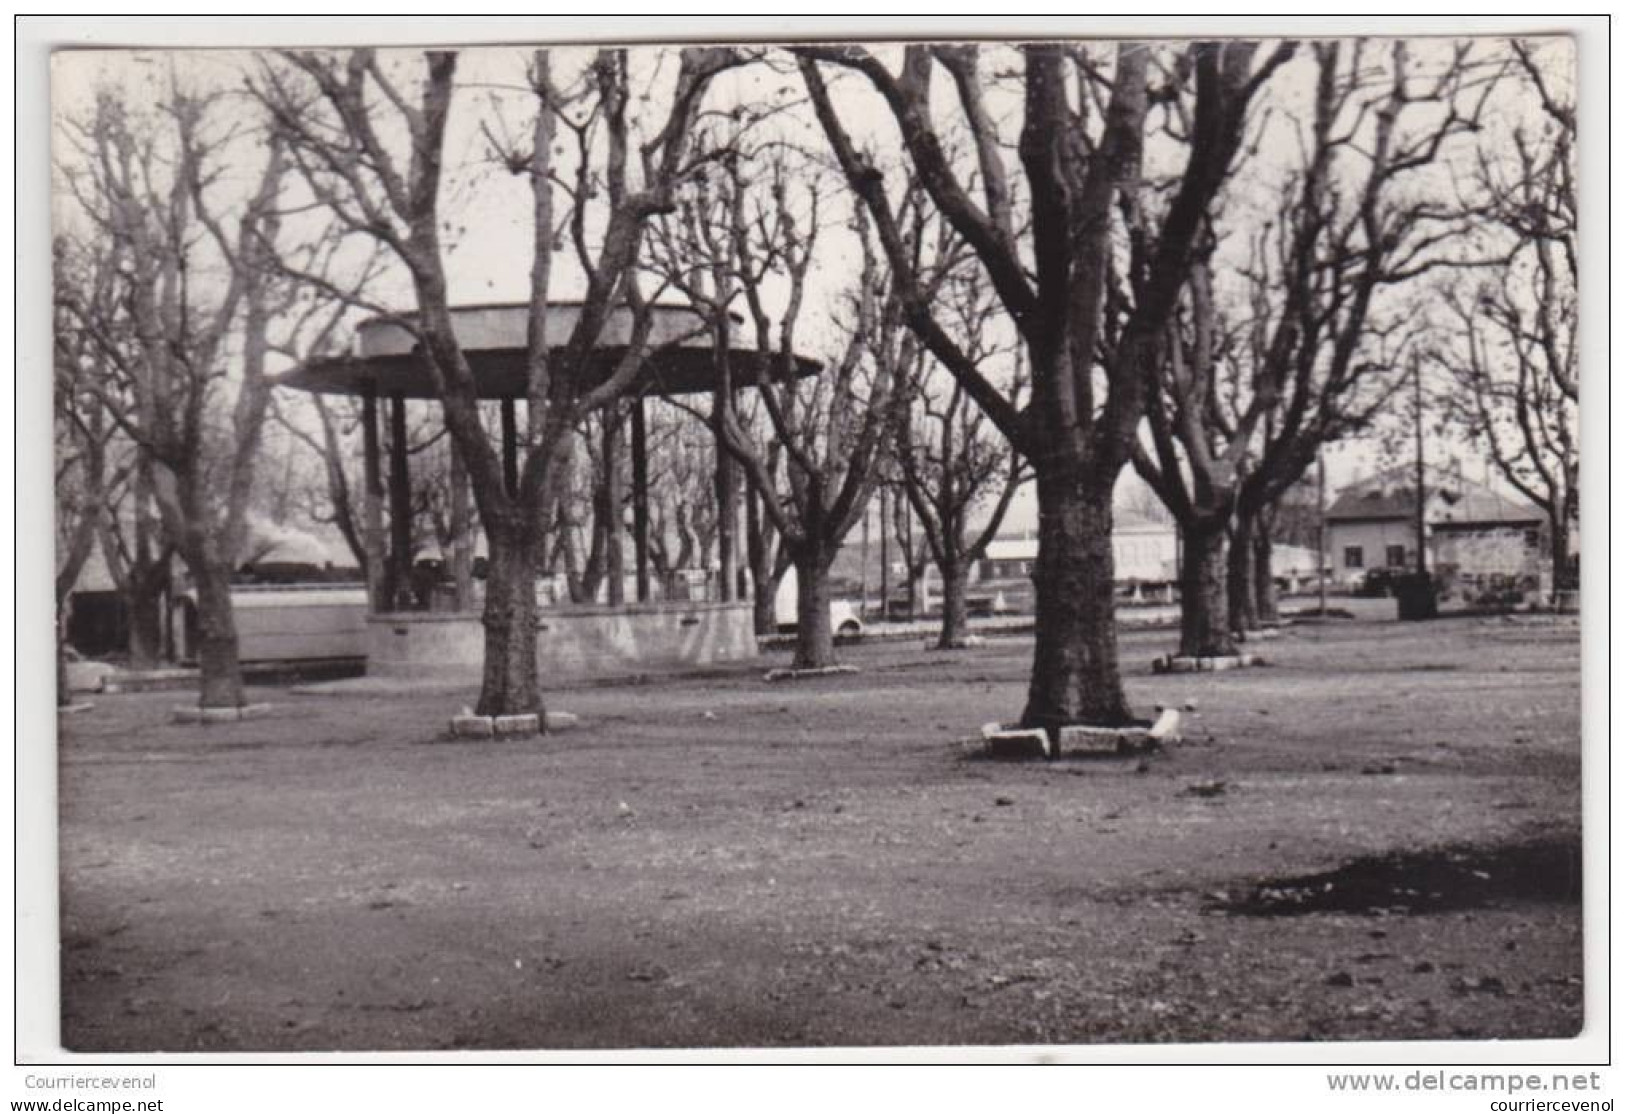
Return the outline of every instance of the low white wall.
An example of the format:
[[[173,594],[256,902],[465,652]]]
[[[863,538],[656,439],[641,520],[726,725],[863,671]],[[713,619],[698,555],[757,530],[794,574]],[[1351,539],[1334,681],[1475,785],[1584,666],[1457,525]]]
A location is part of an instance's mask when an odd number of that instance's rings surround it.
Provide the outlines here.
[[[755,658],[757,651],[750,603],[673,603],[629,606],[617,609],[546,610],[541,613],[538,635],[538,668],[541,676],[594,676],[635,673],[650,669],[704,665]],[[403,678],[478,677],[482,668],[484,631],[478,613],[423,613],[381,614],[368,618],[367,669],[369,675]]]

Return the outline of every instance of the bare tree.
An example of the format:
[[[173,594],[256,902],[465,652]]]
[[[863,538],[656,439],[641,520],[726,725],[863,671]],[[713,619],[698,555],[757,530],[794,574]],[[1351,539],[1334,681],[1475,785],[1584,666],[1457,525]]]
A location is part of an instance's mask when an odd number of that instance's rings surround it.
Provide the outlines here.
[[[57,579],[58,606],[65,623],[67,598],[92,551],[98,551],[123,611],[127,663],[136,671],[157,668],[165,654],[164,610],[172,583],[174,545],[165,534],[155,503],[152,462],[121,432],[110,406],[128,419],[129,400],[118,390],[113,366],[86,330],[77,328],[59,306],[56,338],[58,359],[57,406],[59,437],[57,488],[60,566]],[[86,286],[98,317],[116,331],[117,308],[104,299],[117,285]],[[59,270],[65,284],[77,281],[72,270]]]
[[[153,465],[136,451],[122,477],[106,487],[103,513],[97,521],[97,545],[125,612],[128,661],[133,670],[154,669],[164,657],[164,609],[173,583],[173,559],[177,550],[163,523],[156,503]]]
[[[112,320],[78,290],[59,288],[59,300],[107,359],[113,376],[98,388],[110,414],[137,448],[138,504],[148,489],[162,519],[164,535],[186,564],[197,593],[202,705],[239,706],[244,700],[230,596],[231,571],[246,539],[246,518],[269,391],[266,369],[273,322],[286,318],[290,336],[310,325],[320,308],[313,300],[298,308],[294,288],[276,278],[286,146],[275,127],[252,138],[240,132],[241,113],[224,110],[223,94],[197,95],[172,78],[168,92],[151,113],[137,113],[115,92],[101,94],[91,117],[74,124],[62,171],[94,249],[111,253],[118,263],[119,314]],[[222,177],[228,162],[239,174],[247,164],[254,178],[245,193]]]
[[[731,354],[743,281],[760,281],[760,277],[735,274],[741,262],[732,242],[735,232],[734,206],[743,203],[737,172],[723,177],[701,176],[684,196],[676,212],[658,223],[652,262],[666,280],[679,290],[705,321],[711,343],[713,381],[709,426],[717,443],[725,436],[724,427],[739,404]],[[740,505],[740,486],[736,463],[730,453],[718,452],[714,459],[711,499],[716,530],[720,599],[733,599],[737,551],[735,537]],[[716,133],[707,137],[720,150],[727,150],[734,164],[747,157],[739,130]],[[759,266],[772,266],[766,259]]]
[[[86,388],[85,383],[107,377],[107,360],[85,331],[74,328],[71,314],[59,298],[54,308],[53,405],[56,452],[55,483],[57,564],[54,589],[57,627],[57,704],[66,706],[71,700],[67,676],[67,646],[71,596],[94,549],[108,512],[109,493],[122,487],[128,464],[112,471],[109,458],[116,453],[116,427],[94,391]],[[108,312],[116,290],[116,271],[106,255],[84,260],[61,238],[53,246],[53,265],[61,283],[75,285],[99,313]]]
[[[669,407],[661,407],[653,411],[648,422],[650,483],[655,504],[651,532],[651,562],[660,576],[668,578],[679,570],[710,569],[720,534],[715,498],[716,457],[718,452],[713,439],[704,431],[695,431],[692,420]]]
[[[347,400],[331,403],[319,394],[311,394],[308,399],[318,427],[314,431],[297,415],[288,413],[285,404],[273,399],[272,412],[273,419],[320,462],[323,482],[320,488],[309,487],[304,492],[303,514],[313,523],[335,527],[367,582],[372,585],[380,574],[376,556],[367,552],[365,524],[350,463],[357,455],[349,441],[362,420],[358,407]]]
[[[1543,46],[1513,42],[1517,89],[1540,107],[1535,119],[1519,121],[1508,141],[1480,151],[1471,217],[1481,230],[1510,245],[1505,263],[1487,274],[1465,277],[1447,297],[1450,313],[1446,342],[1435,347],[1436,359],[1449,369],[1461,390],[1453,395],[1453,417],[1486,451],[1500,475],[1546,514],[1550,531],[1554,594],[1570,575],[1570,531],[1578,521],[1579,493],[1577,295],[1577,222],[1571,44],[1564,41]]]
[[[765,369],[771,356],[779,382],[760,377],[757,386],[771,444],[765,448],[748,434],[735,414],[723,426],[725,448],[738,459],[773,524],[797,577],[797,638],[793,666],[814,669],[834,662],[831,622],[830,568],[845,537],[863,514],[876,479],[896,369],[888,362],[865,360],[868,336],[897,322],[894,304],[882,308],[883,287],[868,237],[859,229],[864,261],[851,300],[846,347],[834,366],[806,386],[794,369],[796,326],[818,233],[816,202],[818,185],[811,186],[813,208],[803,229],[785,204],[774,205],[770,223],[758,224],[765,241],[741,232],[735,248],[747,262],[754,251],[781,257],[791,289],[784,311],[775,323],[766,307],[760,285],[746,283],[745,296]],[[782,454],[785,481],[780,489],[768,466],[775,444]]]
[[[1292,55],[1291,45],[1280,45],[1255,69],[1256,42],[1193,43],[1154,89],[1151,45],[1124,42],[1109,62],[1078,46],[1059,43],[1026,44],[1017,51],[1023,113],[1016,149],[1032,218],[1018,239],[1018,194],[996,119],[986,100],[977,46],[910,45],[897,73],[862,47],[820,46],[794,48],[817,114],[845,176],[870,210],[910,326],[1036,473],[1041,527],[1036,571],[1037,625],[1034,663],[1023,725],[1053,728],[1072,723],[1122,724],[1132,719],[1119,674],[1114,614],[1111,533],[1113,486],[1132,452],[1174,304],[1183,285],[1202,220],[1241,145],[1248,103],[1270,74]],[[988,380],[943,327],[916,272],[880,167],[859,151],[824,82],[824,65],[861,74],[880,96],[894,121],[920,187],[975,253],[1028,352],[1033,397],[1024,407]],[[1189,152],[1159,226],[1153,228],[1143,191],[1147,121],[1153,102],[1190,104]],[[938,66],[951,77],[976,169],[954,164],[942,136],[950,124],[932,109],[931,81]],[[1109,294],[1125,284],[1133,303],[1105,362],[1100,361]]]
[[[746,560],[752,590],[754,631],[759,636],[775,633],[777,628],[776,599],[779,587],[791,564],[789,551],[781,540],[774,516],[763,511],[763,505],[771,496],[765,497],[754,483],[747,483],[744,488]],[[784,454],[780,445],[770,440],[762,464],[762,474],[776,491],[783,482],[781,470]],[[758,428],[760,420],[752,410],[741,415],[740,419],[745,428]]]
[[[691,172],[689,135],[711,78],[740,60],[732,49],[681,50],[667,114],[639,144],[627,111],[633,94],[625,51],[605,49],[564,89],[555,83],[549,51],[534,52],[528,73],[533,112],[527,142],[507,143],[490,133],[498,155],[531,187],[532,225],[527,357],[527,420],[517,488],[507,489],[502,460],[480,423],[478,384],[455,332],[443,257],[441,189],[446,129],[456,91],[457,53],[427,51],[415,96],[370,49],[342,55],[289,51],[285,68],[266,68],[258,87],[288,134],[297,168],[315,196],[354,232],[383,244],[410,274],[417,312],[392,318],[418,340],[451,436],[467,470],[489,549],[483,680],[476,711],[482,714],[539,714],[543,708],[537,673],[535,576],[548,555],[547,532],[573,436],[588,415],[615,405],[635,382],[646,354],[651,319],[634,269],[650,218],[672,207],[675,188]],[[566,231],[584,245],[589,225],[586,208],[595,196],[601,236],[595,250],[582,253],[587,289],[573,328],[558,351],[549,330],[554,240]],[[599,141],[582,144],[581,158],[597,157],[560,221],[554,189],[568,187],[555,163],[555,136],[565,119],[596,130]],[[625,358],[605,377],[592,377],[593,354],[611,314],[624,305],[634,321]],[[405,135],[404,149],[394,149],[385,137],[398,132]]]
[[[104,512],[103,503],[106,468],[106,441],[97,427],[99,411],[93,411],[82,429],[64,429],[75,420],[62,421],[61,387],[58,383],[56,492],[57,555],[54,587],[55,595],[58,666],[58,705],[70,703],[66,674],[70,598],[96,543],[97,523]]]
[[[999,531],[1016,491],[1028,475],[1021,459],[991,427],[987,415],[970,400],[962,383],[950,376],[930,375],[935,366],[909,335],[905,351],[893,356],[906,370],[906,407],[897,407],[893,451],[906,504],[919,521],[924,542],[919,548],[938,569],[942,587],[942,621],[937,644],[943,649],[963,645],[967,632],[967,601],[969,574]],[[950,269],[939,288],[938,301],[948,303],[946,315],[966,357],[978,368],[1001,356],[994,320],[998,311],[979,273],[972,268]],[[979,509],[988,513],[973,533],[971,521]],[[1011,394],[1019,398],[1021,375],[1018,366]],[[906,561],[914,556],[900,538]],[[915,579],[910,568],[911,598]]]
[[[921,618],[928,606],[928,590],[925,579],[932,557],[928,542],[916,532],[914,511],[907,495],[902,489],[903,480],[898,479],[891,482],[891,497],[882,508],[882,529],[890,531],[890,539],[895,547],[896,563],[902,564],[905,617],[911,621]],[[891,594],[889,584],[883,596]],[[889,617],[891,611],[883,609],[883,614]]]
[[[1463,252],[1463,226],[1455,207],[1440,195],[1444,159],[1457,141],[1479,129],[1500,69],[1492,59],[1475,60],[1471,43],[1429,48],[1436,56],[1424,67],[1405,42],[1316,42],[1312,54],[1315,89],[1310,118],[1299,126],[1301,160],[1276,191],[1275,215],[1249,236],[1235,315],[1246,323],[1227,389],[1205,413],[1217,433],[1231,439],[1253,422],[1236,481],[1226,590],[1233,632],[1256,628],[1261,591],[1266,611],[1273,608],[1269,534],[1259,520],[1305,474],[1323,446],[1362,428],[1379,412],[1400,380],[1392,374],[1428,324],[1414,296],[1417,280],[1436,271],[1484,262]]]
[[[407,415],[404,442],[412,479],[406,507],[408,526],[402,534],[410,548],[399,563],[402,570],[412,570],[397,590],[392,580],[400,575],[381,554],[368,551],[369,539],[383,535],[384,507],[377,505],[380,529],[370,532],[363,518],[369,506],[356,490],[366,477],[356,475],[363,416],[360,400],[304,394],[310,410],[290,409],[287,396],[273,400],[271,412],[278,427],[290,437],[297,451],[285,455],[284,468],[293,469],[295,457],[315,461],[320,470],[319,482],[303,471],[288,475],[281,484],[266,484],[267,492],[289,505],[283,513],[269,512],[273,522],[293,517],[337,530],[368,586],[370,599],[391,601],[410,595],[417,604],[426,605],[424,578],[415,571],[414,559],[429,550],[442,556],[441,572],[452,584],[454,605],[460,610],[472,606],[472,556],[475,541],[466,480],[441,422],[421,410]],[[386,445],[395,432],[389,429],[380,436],[381,445]]]
[[[565,451],[557,486],[558,492],[552,511],[552,546],[547,558],[547,567],[554,573],[562,571],[565,578],[568,596],[572,603],[587,603],[593,598],[585,581],[584,561],[581,550],[581,534],[592,527],[583,524],[591,510],[582,490],[586,487],[581,481],[581,464],[585,451],[578,436],[577,443]]]
[[[756,162],[736,154],[686,211],[684,224],[668,242],[694,259],[694,273],[685,279],[676,266],[673,280],[694,298],[723,340],[733,328],[717,323],[733,314],[732,303],[742,304],[756,347],[754,390],[760,420],[748,424],[734,398],[734,384],[726,377],[706,417],[755,494],[748,506],[747,543],[759,610],[772,604],[765,589],[784,573],[768,555],[761,523],[770,522],[782,555],[797,577],[797,640],[793,662],[797,668],[818,668],[834,662],[830,609],[830,568],[845,536],[861,517],[873,488],[891,402],[895,368],[889,361],[872,359],[871,338],[880,329],[901,327],[894,302],[885,304],[884,278],[860,212],[848,230],[861,248],[862,267],[840,313],[845,345],[833,367],[809,381],[801,379],[795,348],[811,270],[831,227],[820,217],[820,198],[828,186],[811,165],[794,165],[786,150],[776,149]],[[783,287],[782,308],[769,301],[773,287]]]
[[[1179,582],[1181,611],[1179,655],[1196,657],[1229,655],[1236,652],[1226,600],[1226,549],[1244,458],[1252,443],[1254,431],[1275,402],[1268,391],[1254,392],[1242,414],[1227,422],[1219,399],[1220,369],[1229,343],[1215,303],[1211,267],[1211,237],[1195,258],[1181,311],[1170,324],[1165,363],[1148,410],[1147,435],[1134,449],[1134,469],[1158,495],[1178,525],[1180,548]]]

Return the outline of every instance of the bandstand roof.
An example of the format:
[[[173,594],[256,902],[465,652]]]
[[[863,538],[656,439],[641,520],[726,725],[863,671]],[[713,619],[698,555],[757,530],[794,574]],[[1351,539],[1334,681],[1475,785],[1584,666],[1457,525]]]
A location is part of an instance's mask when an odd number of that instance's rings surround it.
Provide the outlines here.
[[[278,385],[323,394],[362,395],[370,385],[381,395],[428,399],[437,397],[411,332],[389,319],[372,318],[360,324],[354,353],[313,359],[278,377]],[[452,308],[454,330],[472,368],[481,398],[525,398],[528,305],[510,303]],[[636,391],[664,396],[710,391],[717,384],[711,336],[698,312],[686,306],[655,305],[649,338],[650,352]],[[632,314],[623,306],[610,313],[591,361],[591,386],[608,378],[625,352],[631,336]],[[735,387],[753,386],[764,359],[754,347],[731,345],[728,360]],[[561,352],[581,312],[580,304],[556,303],[549,306],[548,329],[555,352]],[[822,365],[809,357],[795,357],[796,375],[815,375]]]

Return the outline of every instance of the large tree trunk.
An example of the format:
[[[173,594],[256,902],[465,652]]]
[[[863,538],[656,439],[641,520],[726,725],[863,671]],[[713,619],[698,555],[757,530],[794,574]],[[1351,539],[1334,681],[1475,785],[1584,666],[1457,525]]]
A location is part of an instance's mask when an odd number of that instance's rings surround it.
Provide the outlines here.
[[[879,536],[879,576],[880,622],[889,622],[891,618],[891,607],[890,550],[889,541],[891,532],[890,519],[888,513],[889,487],[883,484],[879,490],[880,509],[879,514],[880,525]]]
[[[772,548],[764,537],[759,498],[755,486],[746,486],[745,493],[747,562],[751,579],[753,607],[753,624],[755,634],[760,637],[775,634],[777,629],[775,601],[779,579],[774,576]]]
[[[1571,478],[1564,486],[1561,498],[1551,499],[1549,514],[1552,576],[1551,599],[1554,606],[1559,602],[1561,590],[1579,590],[1578,576],[1579,572],[1572,549],[1571,526],[1578,514],[1578,494]]]
[[[473,519],[467,470],[454,438],[448,438],[450,449],[449,483],[450,487],[451,567],[455,609],[464,612],[472,608],[474,599],[472,570],[474,543]]]
[[[186,562],[197,588],[197,649],[200,671],[200,706],[205,707],[241,707],[245,702],[237,633],[230,591],[231,571],[228,565],[201,555],[195,555]]]
[[[561,541],[562,554],[569,596],[572,603],[579,604],[591,602],[591,596],[587,590],[581,566],[577,529],[576,525],[572,522],[562,526]]]
[[[1564,514],[1560,511],[1549,516],[1551,538],[1550,542],[1552,571],[1550,600],[1555,605],[1558,601],[1560,591],[1567,578],[1567,568],[1569,560],[1569,546],[1567,525],[1563,520]]]
[[[752,600],[753,626],[754,632],[758,637],[769,636],[777,633],[776,599],[780,578],[774,576],[771,567],[753,570]]]
[[[127,648],[130,668],[137,670],[151,670],[159,667],[164,659],[164,623],[165,595],[171,579],[170,558],[166,555],[163,559],[154,560],[149,557],[139,560],[130,567],[120,596],[125,608],[127,623]]]
[[[82,513],[62,551],[63,561],[57,572],[54,584],[57,705],[63,708],[71,703],[68,667],[68,637],[73,604],[73,590],[95,545],[100,511],[93,509]],[[99,449],[92,449],[88,471],[89,485],[95,492],[100,493],[101,457]]]
[[[737,462],[725,449],[725,427],[734,415],[735,395],[729,357],[731,345],[732,320],[727,312],[718,312],[711,317],[711,337],[713,349],[713,370],[716,376],[712,397],[710,426],[713,438],[712,447],[714,454],[713,487],[716,515],[715,537],[718,562],[718,581],[716,599],[722,602],[733,602],[740,581],[739,548],[736,539],[740,498],[740,476]],[[713,275],[719,288],[729,285],[728,279],[718,272]]]
[[[484,629],[484,662],[482,687],[475,713],[482,715],[544,714],[537,672],[538,620],[536,598],[537,547],[527,543],[511,529],[491,529],[488,524],[489,565],[482,622]]]
[[[719,448],[714,481],[717,515],[716,539],[718,562],[718,600],[730,603],[734,598],[736,579],[737,549],[735,535],[739,498],[737,469],[734,460]]]
[[[1253,539],[1253,567],[1254,601],[1257,618],[1260,626],[1277,624],[1280,619],[1277,588],[1273,572],[1273,539],[1267,526],[1260,525],[1256,530]]]
[[[700,555],[701,548],[698,536],[690,520],[690,509],[687,503],[680,498],[673,512],[675,523],[674,529],[678,539],[678,554],[672,569],[692,569],[700,566],[702,559]]]
[[[68,628],[72,596],[58,599],[56,613],[55,643],[57,707],[61,708],[70,705],[72,700],[68,667]]]
[[[1191,520],[1180,524],[1182,555],[1180,573],[1181,628],[1179,654],[1188,657],[1232,656],[1236,651],[1227,603],[1227,576],[1224,523],[1209,518]]]
[[[1259,625],[1255,594],[1256,584],[1254,574],[1254,539],[1256,524],[1254,517],[1242,511],[1235,519],[1230,539],[1227,574],[1228,607],[1231,632],[1236,638],[1245,639],[1247,632],[1257,630]]]
[[[1125,725],[1132,720],[1119,675],[1114,602],[1114,574],[1111,544],[1112,510],[1110,493],[1086,495],[1075,473],[1064,467],[1050,467],[1038,475],[1040,538],[1034,575],[1036,610],[1035,656],[1027,704],[1021,719],[1022,726],[1054,729],[1068,724]]]
[[[122,594],[127,620],[129,667],[135,670],[149,670],[157,668],[161,664],[163,656],[163,582],[149,570],[131,571],[129,589]]]
[[[894,532],[904,562],[906,617],[910,622],[919,618],[923,614],[921,584],[925,563],[925,559],[917,554],[913,523],[913,512],[906,498],[899,494],[894,499]]]
[[[385,493],[382,478],[376,391],[369,387],[363,397],[363,541],[364,557],[362,567],[368,586],[369,612],[382,613],[390,610],[392,602],[389,593],[389,565],[385,545],[383,508]]]
[[[621,439],[622,407],[616,402],[603,411],[603,442],[604,476],[601,506],[605,524],[604,543],[604,573],[607,580],[606,600],[610,606],[619,607],[625,603],[625,567],[623,540],[624,528],[623,513],[624,495],[619,466]]]
[[[938,644],[940,649],[950,649],[963,645],[968,631],[967,601],[969,565],[954,558],[938,564],[942,580],[942,621]]]
[[[599,489],[595,487],[593,520],[589,552],[581,576],[581,600],[577,602],[597,603],[599,590],[605,581],[605,552],[608,530],[603,515],[599,509]]]
[[[809,546],[795,553],[795,568],[797,575],[797,641],[792,667],[800,669],[820,668],[834,664],[835,660],[830,610],[831,593],[829,575],[833,554],[824,552],[815,546]]]
[[[139,670],[157,669],[163,659],[163,596],[170,582],[170,551],[158,541],[161,530],[154,516],[152,478],[145,465],[136,477],[133,541],[128,559],[118,561],[123,575],[116,574],[120,598],[125,610],[127,639],[126,644],[130,667]],[[103,538],[103,553],[118,548],[110,530]]]
[[[601,437],[601,456],[592,474],[591,499],[591,526],[589,548],[582,576],[582,590],[587,602],[596,603],[609,573],[609,554],[613,533],[618,524],[619,507],[618,494],[612,482],[612,470],[606,462],[609,458],[603,452],[604,445],[614,452],[614,439],[608,427],[615,420],[610,407],[600,414],[599,421],[603,423]]]
[[[911,562],[907,566],[907,582],[906,586],[908,613],[909,620],[923,619],[926,611],[923,587],[925,566],[923,562]]]

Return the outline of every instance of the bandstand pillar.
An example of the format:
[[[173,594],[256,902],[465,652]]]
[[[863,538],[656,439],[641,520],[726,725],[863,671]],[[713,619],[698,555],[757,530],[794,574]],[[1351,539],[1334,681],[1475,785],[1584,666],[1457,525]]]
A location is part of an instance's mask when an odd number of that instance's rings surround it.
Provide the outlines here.
[[[405,398],[401,393],[391,395],[388,497],[390,508],[390,544],[389,575],[386,579],[388,606],[395,611],[412,610],[415,604],[411,583],[412,559],[411,529],[412,523],[410,478],[408,464],[407,429]]]
[[[632,403],[632,441],[631,452],[633,523],[636,576],[636,593],[639,604],[650,602],[651,594],[649,559],[649,492],[645,396],[638,395]]]
[[[454,590],[454,607],[459,611],[471,610],[473,605],[472,565],[474,542],[467,467],[455,439],[447,432],[450,454],[449,482],[450,486],[449,512],[452,536],[451,571]]]
[[[607,603],[618,608],[624,604],[624,557],[622,543],[624,529],[621,475],[619,468],[622,418],[620,402],[614,402],[602,409],[602,459],[604,463],[604,497],[603,513],[607,516],[604,555],[605,559]]]
[[[503,473],[505,490],[510,498],[517,496],[519,485],[518,446],[516,401],[512,396],[501,399],[501,428]]]
[[[383,495],[377,391],[375,383],[367,382],[362,391],[364,472],[363,479],[363,545],[366,561],[369,609],[374,612],[387,611],[388,605],[384,590],[386,581],[382,510]]]

